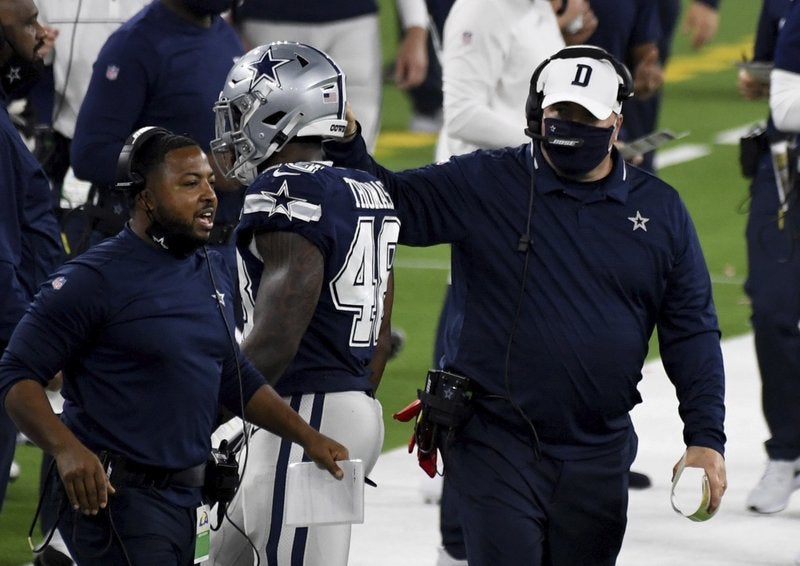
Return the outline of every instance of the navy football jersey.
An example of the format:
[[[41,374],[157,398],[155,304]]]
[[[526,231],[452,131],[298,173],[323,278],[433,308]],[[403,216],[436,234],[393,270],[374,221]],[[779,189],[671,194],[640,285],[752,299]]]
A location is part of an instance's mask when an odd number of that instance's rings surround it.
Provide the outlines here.
[[[256,234],[267,231],[290,231],[301,235],[320,249],[325,263],[323,286],[317,307],[294,358],[275,388],[282,396],[297,393],[372,390],[367,365],[372,357],[383,316],[383,303],[395,253],[400,227],[392,200],[379,180],[365,172],[334,167],[320,162],[284,164],[267,170],[248,188],[237,234],[245,336],[253,326],[253,307],[263,268],[254,240]]]

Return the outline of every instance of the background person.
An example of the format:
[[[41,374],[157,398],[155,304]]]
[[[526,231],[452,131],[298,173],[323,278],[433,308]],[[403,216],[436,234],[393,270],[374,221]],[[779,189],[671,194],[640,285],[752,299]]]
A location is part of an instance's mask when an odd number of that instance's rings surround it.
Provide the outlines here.
[[[383,76],[378,4],[376,0],[350,0],[346,2],[330,2],[323,0],[314,0],[303,2],[286,2],[282,0],[245,0],[236,13],[236,20],[246,44],[256,46],[276,41],[293,41],[315,46],[327,53],[342,67],[348,78],[348,98],[361,109],[365,137],[370,148],[374,148],[379,134]],[[401,15],[404,28],[395,65],[395,79],[401,88],[416,86],[424,79],[428,67],[426,24],[422,18],[425,12],[423,0],[397,0],[398,11]]]
[[[784,26],[784,30],[779,39],[775,54],[774,69],[771,74],[770,109],[776,127],[784,132],[793,132],[795,139],[795,148],[800,130],[800,64],[800,10],[797,3],[793,3],[792,7],[787,14]],[[796,153],[794,157],[795,171],[799,171],[800,159]],[[797,196],[799,178],[794,179],[794,192]],[[795,565],[800,565],[800,553],[794,559]]]
[[[690,35],[692,49],[699,49],[713,39],[719,26],[718,0],[692,0],[687,6],[682,25],[682,31]],[[631,139],[653,132],[657,129],[659,115],[664,88],[658,88],[650,97],[635,97],[626,103],[626,123],[631,135]],[[658,57],[661,68],[665,69],[671,53],[677,25],[680,18],[681,0],[657,0],[656,4],[660,26],[660,38],[658,42]],[[638,165],[646,170],[655,171],[655,152],[650,152],[642,156],[642,161]]]
[[[91,77],[92,67],[102,46],[112,32],[152,0],[82,0],[78,2],[65,2],[61,0],[38,0],[40,19],[52,35],[52,45],[45,70],[51,74],[51,81],[39,81],[28,98],[40,101],[35,117],[36,121],[35,152],[50,180],[54,190],[55,206],[60,209],[63,195],[65,208],[71,208],[82,203],[86,195],[73,195],[70,190],[63,194],[62,185],[70,166],[70,144],[73,137],[78,113]]]
[[[757,164],[750,187],[751,198],[746,233],[748,260],[748,275],[744,288],[751,300],[751,318],[762,389],[762,408],[770,436],[764,445],[768,460],[762,477],[748,495],[746,505],[749,510],[760,513],[774,513],[785,509],[796,486],[796,477],[800,469],[800,419],[797,414],[797,404],[800,400],[800,330],[796,327],[800,314],[800,299],[795,291],[794,282],[800,280],[800,260],[796,248],[796,236],[800,221],[797,192],[792,190],[791,165],[785,148],[796,138],[791,107],[778,105],[794,95],[779,82],[779,92],[770,95],[770,111],[765,132],[754,157]],[[762,5],[754,48],[754,61],[767,63],[777,59],[779,45],[786,43],[781,65],[787,70],[773,71],[772,76],[791,77],[794,68],[790,58],[797,53],[790,45],[800,31],[785,24],[796,3],[789,0],[765,0]],[[770,93],[769,87],[742,70],[738,78],[739,89],[747,99]],[[785,177],[775,172],[782,170],[786,173]],[[775,121],[775,115],[781,121],[780,127]]]
[[[24,143],[9,116],[7,105],[9,101],[5,85],[0,87],[0,351],[5,349],[16,325],[23,315],[34,295],[38,286],[63,260],[57,221],[51,207],[50,188],[47,178],[34,157]],[[3,83],[14,87],[18,77],[36,77],[41,59],[37,52],[44,45],[45,31],[37,19],[38,9],[32,0],[0,0],[0,76],[16,78]],[[3,504],[16,445],[17,429],[4,410],[0,410],[0,510]]]
[[[207,151],[214,132],[212,108],[232,64],[244,51],[237,33],[219,14],[231,8],[234,0],[156,0],[132,17],[109,37],[99,54],[79,112],[71,148],[71,161],[76,177],[92,182],[98,194],[98,207],[92,243],[117,233],[127,219],[126,203],[112,189],[115,182],[117,157],[128,135],[139,127],[153,125],[188,134]],[[208,245],[220,250],[234,273],[236,262],[232,234],[240,214],[243,192],[238,185],[228,183],[221,176],[215,188],[219,203],[217,218]]]

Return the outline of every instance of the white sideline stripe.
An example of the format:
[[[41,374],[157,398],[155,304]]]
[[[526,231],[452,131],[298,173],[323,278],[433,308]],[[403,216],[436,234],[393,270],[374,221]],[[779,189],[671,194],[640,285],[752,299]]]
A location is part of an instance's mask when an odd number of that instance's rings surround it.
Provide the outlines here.
[[[393,266],[397,268],[418,269],[445,270],[450,270],[450,260],[428,259],[408,259],[396,258]]]
[[[763,121],[756,121],[731,129],[720,132],[715,136],[714,143],[722,145],[738,145],[740,138],[749,132],[752,128],[758,124],[763,124]]]
[[[670,149],[661,150],[655,155],[654,164],[657,170],[706,156],[711,153],[711,147],[706,144],[683,144]]]

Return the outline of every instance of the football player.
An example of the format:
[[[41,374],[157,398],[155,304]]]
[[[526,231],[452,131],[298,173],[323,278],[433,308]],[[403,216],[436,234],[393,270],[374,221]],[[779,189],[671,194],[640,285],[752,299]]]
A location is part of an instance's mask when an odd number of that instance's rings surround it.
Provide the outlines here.
[[[274,43],[254,48],[232,67],[215,108],[217,137],[210,144],[222,172],[248,186],[237,236],[244,315],[243,350],[280,393],[311,425],[321,431],[335,431],[352,458],[362,460],[366,474],[373,468],[383,444],[382,408],[374,396],[388,355],[392,296],[392,268],[400,226],[391,200],[380,181],[362,171],[334,168],[322,161],[322,140],[345,135],[345,75],[325,53],[301,43]],[[263,564],[286,566],[292,564],[345,566],[349,555],[350,525],[288,527],[283,524],[288,466],[304,458],[301,452],[267,431],[256,430],[249,439],[241,486],[228,511],[233,523],[226,521],[212,540],[212,562],[227,566],[253,563],[253,550],[236,530],[241,525]]]

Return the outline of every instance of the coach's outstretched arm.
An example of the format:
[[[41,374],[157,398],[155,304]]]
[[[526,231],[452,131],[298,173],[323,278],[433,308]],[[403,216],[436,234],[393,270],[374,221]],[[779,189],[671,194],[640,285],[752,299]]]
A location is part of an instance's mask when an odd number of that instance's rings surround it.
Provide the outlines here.
[[[303,447],[307,455],[315,462],[326,469],[339,480],[343,477],[343,472],[335,462],[349,459],[348,449],[328,437],[320,433],[303,420],[270,386],[265,385],[258,389],[250,399],[245,408],[245,416],[247,420]]]

